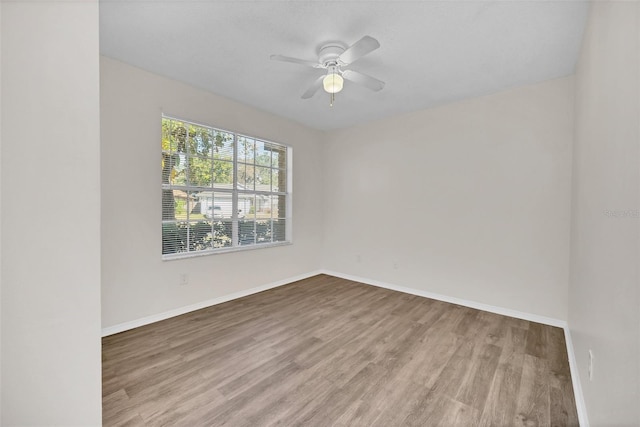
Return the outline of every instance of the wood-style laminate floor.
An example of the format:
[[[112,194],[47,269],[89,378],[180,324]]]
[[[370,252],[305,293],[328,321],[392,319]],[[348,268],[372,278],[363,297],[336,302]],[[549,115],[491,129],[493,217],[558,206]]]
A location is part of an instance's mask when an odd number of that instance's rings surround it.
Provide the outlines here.
[[[103,339],[103,421],[105,426],[143,425],[150,426],[432,426],[570,426],[578,424],[563,330],[556,328],[327,276],[319,275],[305,280],[108,337]]]

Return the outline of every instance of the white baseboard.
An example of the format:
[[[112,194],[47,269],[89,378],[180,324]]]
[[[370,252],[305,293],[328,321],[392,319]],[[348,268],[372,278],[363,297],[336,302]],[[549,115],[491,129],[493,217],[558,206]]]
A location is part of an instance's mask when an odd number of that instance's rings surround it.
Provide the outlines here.
[[[469,300],[444,295],[407,287],[394,285],[376,280],[321,269],[321,273],[388,289],[450,303],[507,316],[558,327],[563,328],[567,327],[567,322],[562,320],[500,307]]]
[[[584,400],[579,373],[570,331],[569,327],[565,327],[564,330],[571,376],[573,385],[574,394],[580,427],[589,427],[589,423],[587,415],[586,406]]]
[[[277,281],[266,284],[219,297],[207,300],[190,305],[174,309],[161,313],[107,327],[102,329],[102,337],[104,337],[139,327],[201,309],[226,302],[287,284],[323,273],[320,271],[313,271],[311,272]]]

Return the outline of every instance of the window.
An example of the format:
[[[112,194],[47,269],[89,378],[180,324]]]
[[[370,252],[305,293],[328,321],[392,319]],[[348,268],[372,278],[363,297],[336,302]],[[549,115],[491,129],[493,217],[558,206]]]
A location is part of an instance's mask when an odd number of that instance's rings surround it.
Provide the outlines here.
[[[290,194],[291,183],[289,177],[291,148],[280,144],[163,116],[162,121],[162,207],[162,255],[164,259],[253,248],[289,242],[291,221]]]

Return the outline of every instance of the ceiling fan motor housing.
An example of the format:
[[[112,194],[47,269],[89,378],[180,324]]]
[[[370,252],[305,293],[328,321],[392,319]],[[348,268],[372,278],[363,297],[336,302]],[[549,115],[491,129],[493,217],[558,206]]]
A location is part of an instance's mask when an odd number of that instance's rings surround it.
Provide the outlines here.
[[[339,65],[338,57],[345,51],[344,47],[336,43],[332,43],[323,46],[319,51],[319,62],[326,67],[332,66]]]

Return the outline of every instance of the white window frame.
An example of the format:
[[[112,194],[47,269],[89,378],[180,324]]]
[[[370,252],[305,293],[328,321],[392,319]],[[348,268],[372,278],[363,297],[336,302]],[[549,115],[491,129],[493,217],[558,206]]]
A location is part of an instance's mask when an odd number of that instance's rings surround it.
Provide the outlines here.
[[[186,185],[165,184],[161,182],[161,190],[181,190],[186,192],[195,191],[206,191],[230,193],[232,197],[232,242],[231,246],[204,250],[180,252],[166,254],[162,254],[162,260],[170,260],[212,255],[223,253],[236,252],[288,245],[293,244],[292,195],[293,185],[292,181],[293,159],[293,151],[292,146],[259,137],[248,135],[193,121],[184,119],[171,115],[161,114],[161,122],[166,119],[178,121],[190,125],[207,128],[213,131],[227,133],[233,135],[233,189],[228,189],[212,187],[202,187]],[[286,156],[286,191],[272,191],[244,190],[238,188],[238,139],[243,137],[285,148]],[[266,195],[271,196],[276,195],[285,196],[286,200],[285,227],[285,240],[281,241],[265,243],[241,244],[239,238],[238,200],[240,194]],[[173,221],[160,219],[163,225]],[[175,223],[185,222],[176,218]],[[187,160],[190,154],[187,153]],[[161,232],[161,242],[163,237]]]

